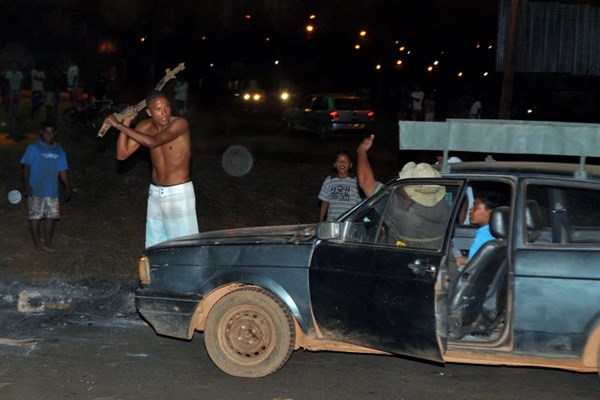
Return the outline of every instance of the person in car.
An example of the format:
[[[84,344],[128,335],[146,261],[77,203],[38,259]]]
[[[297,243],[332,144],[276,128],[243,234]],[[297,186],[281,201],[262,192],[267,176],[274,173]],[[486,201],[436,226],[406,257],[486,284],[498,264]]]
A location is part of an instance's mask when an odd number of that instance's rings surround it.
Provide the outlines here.
[[[444,200],[446,192],[445,187],[441,185],[405,185],[393,192],[390,198],[390,202],[384,217],[384,225],[386,242],[400,246],[437,249],[441,246],[452,207]],[[374,134],[363,140],[357,150],[357,176],[360,187],[368,198],[383,188],[383,184],[376,180],[368,159],[367,153],[374,141]],[[408,162],[399,173],[400,179],[417,178],[440,178],[440,173],[429,164]]]
[[[500,196],[495,192],[486,190],[478,192],[475,194],[473,206],[469,210],[470,223],[479,226],[474,240],[469,250],[468,256],[457,257],[456,262],[457,266],[462,266],[468,263],[482,246],[487,242],[494,239],[494,238],[490,231],[489,223],[492,211],[496,207],[500,205]]]

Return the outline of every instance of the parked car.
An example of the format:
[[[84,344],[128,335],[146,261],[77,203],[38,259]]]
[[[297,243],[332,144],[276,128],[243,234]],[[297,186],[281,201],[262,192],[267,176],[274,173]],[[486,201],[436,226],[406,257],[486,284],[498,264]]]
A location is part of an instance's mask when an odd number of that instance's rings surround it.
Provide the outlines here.
[[[300,104],[286,108],[283,117],[286,128],[290,131],[305,131],[317,133],[320,138],[325,139],[339,133],[364,133],[373,130],[374,112],[364,99],[353,94],[330,94],[324,93],[310,95],[303,98]]]
[[[339,351],[409,356],[434,361],[557,368],[583,372],[598,372],[600,361],[600,166],[577,164],[490,161],[442,164],[442,178],[393,180],[378,192],[332,222],[292,226],[247,228],[208,232],[173,240],[148,248],[139,262],[140,288],[136,293],[136,307],[158,334],[190,340],[196,331],[203,331],[206,349],[213,362],[231,376],[261,377],[281,369],[295,349]],[[433,245],[418,242],[408,245],[395,239],[389,225],[396,198],[413,185],[441,190],[448,210],[441,236]],[[489,228],[496,239],[486,243],[461,272],[453,260],[469,248],[478,227],[464,224],[462,211],[470,190],[495,191],[504,203],[493,211]]]

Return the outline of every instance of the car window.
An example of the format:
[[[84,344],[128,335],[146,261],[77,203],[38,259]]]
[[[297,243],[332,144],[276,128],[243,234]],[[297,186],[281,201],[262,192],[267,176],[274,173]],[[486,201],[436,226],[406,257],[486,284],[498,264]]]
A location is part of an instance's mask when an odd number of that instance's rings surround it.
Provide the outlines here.
[[[386,188],[384,193],[379,195],[350,219],[351,225],[345,240],[389,246],[438,250],[442,248],[445,234],[460,185],[409,185],[403,184]],[[424,194],[427,198],[422,197],[419,201],[429,203],[425,206],[413,200]],[[415,187],[420,192],[414,197]]]
[[[328,103],[327,98],[323,97],[321,98],[320,99],[318,105],[318,110],[326,110],[330,107],[328,107]]]
[[[369,110],[370,108],[368,104],[363,100],[359,98],[334,98],[334,108],[341,110]]]
[[[314,97],[312,96],[308,96],[310,97],[305,97],[302,102],[302,107],[305,109],[310,109],[312,106],[313,101]]]
[[[527,244],[543,244],[580,245],[600,243],[600,191],[595,189],[529,184],[527,188],[526,201],[524,205],[525,224],[527,233],[524,237]]]

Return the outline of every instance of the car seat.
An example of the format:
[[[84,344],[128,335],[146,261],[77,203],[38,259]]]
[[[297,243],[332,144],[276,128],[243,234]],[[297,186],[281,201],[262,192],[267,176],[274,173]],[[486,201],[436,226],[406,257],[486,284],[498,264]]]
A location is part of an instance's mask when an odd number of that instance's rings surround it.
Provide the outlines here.
[[[458,339],[477,330],[476,326],[485,311],[490,311],[489,319],[492,324],[497,321],[499,315],[497,303],[504,297],[500,308],[504,306],[506,295],[506,280],[501,278],[506,278],[507,261],[506,240],[508,234],[510,209],[506,206],[500,206],[493,210],[490,219],[490,231],[495,239],[485,243],[459,274],[455,284],[451,290],[449,301],[449,334],[451,338]],[[495,295],[490,289],[495,284],[499,290]],[[482,309],[487,299],[489,302],[487,310]],[[490,296],[495,300],[489,300]]]

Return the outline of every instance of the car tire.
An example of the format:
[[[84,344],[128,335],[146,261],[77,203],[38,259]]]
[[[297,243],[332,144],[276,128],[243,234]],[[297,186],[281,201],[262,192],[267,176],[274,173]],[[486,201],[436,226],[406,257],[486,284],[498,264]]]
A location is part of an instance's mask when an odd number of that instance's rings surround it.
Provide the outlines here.
[[[295,330],[292,316],[286,306],[270,292],[258,287],[248,287],[231,292],[219,300],[214,306],[208,315],[204,332],[204,341],[207,352],[213,362],[222,370],[231,375],[241,377],[263,377],[276,371],[287,362],[294,348],[295,342]]]

